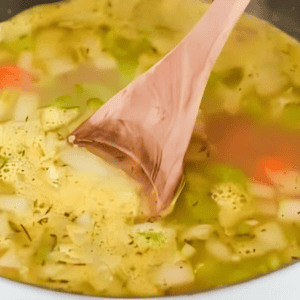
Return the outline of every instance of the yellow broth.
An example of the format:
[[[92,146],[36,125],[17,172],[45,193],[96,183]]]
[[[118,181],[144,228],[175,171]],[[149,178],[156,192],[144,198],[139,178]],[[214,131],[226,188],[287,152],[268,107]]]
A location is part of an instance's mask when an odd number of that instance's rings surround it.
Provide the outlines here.
[[[81,123],[132,80],[148,69],[176,45],[200,18],[207,8],[207,4],[192,4],[182,1],[127,1],[115,0],[92,1],[73,0],[69,3],[62,3],[34,8],[3,24],[0,48],[0,74],[1,78],[0,111],[0,274],[5,277],[54,289],[79,293],[110,296],[158,296],[198,291],[239,282],[278,269],[300,256],[300,176],[298,159],[299,155],[300,103],[300,48],[299,43],[267,23],[246,15],[237,24],[213,70],[201,105],[201,109],[185,161],[185,187],[170,214],[161,220],[137,224],[141,187],[122,171],[81,149],[72,148],[66,141],[66,137]],[[33,76],[32,88],[26,91],[4,86],[3,67],[18,66]]]

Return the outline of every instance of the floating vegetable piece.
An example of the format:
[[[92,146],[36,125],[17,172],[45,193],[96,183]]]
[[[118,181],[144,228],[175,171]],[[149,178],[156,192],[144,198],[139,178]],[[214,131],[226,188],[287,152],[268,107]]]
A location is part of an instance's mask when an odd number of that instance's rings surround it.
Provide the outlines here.
[[[22,69],[17,67],[6,66],[0,68],[0,90],[6,88],[20,88],[24,90],[30,90],[31,88],[32,78],[30,74]]]
[[[41,111],[41,118],[43,129],[46,131],[54,130],[59,128],[63,126],[63,125],[67,125],[74,120],[79,116],[79,109],[78,107],[72,108],[60,108],[53,106],[49,106],[51,107],[42,108]]]

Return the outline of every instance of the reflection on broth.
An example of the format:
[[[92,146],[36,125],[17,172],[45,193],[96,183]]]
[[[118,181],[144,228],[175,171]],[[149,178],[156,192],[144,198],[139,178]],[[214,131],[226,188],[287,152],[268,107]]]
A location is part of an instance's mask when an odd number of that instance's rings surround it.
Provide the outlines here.
[[[290,263],[300,255],[300,174],[299,167],[300,91],[300,46],[296,41],[269,25],[250,16],[244,16],[236,27],[215,66],[208,83],[197,122],[186,158],[185,169],[186,185],[170,214],[158,221],[138,222],[142,194],[140,185],[117,167],[81,148],[73,148],[65,141],[69,134],[130,81],[151,67],[180,41],[205,12],[207,5],[165,0],[154,4],[154,0],[125,2],[117,0],[90,1],[74,0],[68,3],[35,8],[2,25],[2,39],[0,46],[0,275],[11,279],[60,290],[87,294],[111,296],[157,296],[198,291],[239,282],[268,272]]]

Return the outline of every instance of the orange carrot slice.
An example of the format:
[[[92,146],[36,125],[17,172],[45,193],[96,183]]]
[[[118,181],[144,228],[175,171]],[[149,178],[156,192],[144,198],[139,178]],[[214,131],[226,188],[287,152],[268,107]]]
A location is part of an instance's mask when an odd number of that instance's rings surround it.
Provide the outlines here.
[[[0,90],[4,88],[19,88],[23,90],[27,90],[31,89],[32,80],[32,76],[26,71],[20,68],[11,66],[6,66],[4,67],[0,67]]]
[[[270,174],[273,173],[282,173],[286,172],[289,167],[289,165],[286,160],[281,157],[261,157],[257,162],[255,168],[255,178],[258,180],[265,182],[270,182]]]

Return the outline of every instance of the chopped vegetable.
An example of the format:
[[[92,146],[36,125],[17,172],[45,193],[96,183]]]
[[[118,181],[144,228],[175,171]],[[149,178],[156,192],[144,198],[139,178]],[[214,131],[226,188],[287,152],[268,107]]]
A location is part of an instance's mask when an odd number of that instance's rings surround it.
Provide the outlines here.
[[[251,216],[254,212],[254,209],[251,197],[246,191],[237,185],[229,182],[230,183],[222,183],[214,186],[212,192],[212,199],[218,204],[220,211],[218,216],[220,224],[224,227],[225,231],[229,234],[234,226],[239,222],[244,219]]]
[[[207,240],[210,236],[213,231],[213,229],[212,225],[208,224],[206,225],[197,225],[189,228],[182,233],[181,238],[181,239],[185,241],[200,240]]]
[[[264,97],[267,96],[272,96],[277,94],[282,91],[285,87],[287,87],[289,81],[288,80],[287,76],[284,75],[277,64],[269,63],[267,63],[263,65],[257,70],[257,74],[255,78],[255,86],[256,90],[259,95]]]
[[[148,70],[178,44],[207,10],[208,5],[176,0],[149,1],[139,0],[121,1],[73,0],[34,8],[1,24],[0,73],[0,275],[28,283],[71,292],[113,297],[152,297],[191,292],[237,282],[275,269],[300,257],[299,213],[300,209],[299,164],[297,160],[300,154],[298,144],[300,90],[299,43],[268,24],[249,16],[242,17],[231,34],[212,72],[204,95],[185,163],[185,188],[180,187],[170,210],[141,224],[139,217],[143,190],[141,185],[121,170],[83,148],[73,147],[71,132],[131,81]],[[295,141],[293,148],[284,139],[289,136]]]
[[[89,98],[91,99],[87,100],[87,105],[90,109],[95,110],[99,109],[99,108],[104,104],[103,101],[98,98]]]
[[[182,261],[181,261],[175,264],[164,264],[156,276],[155,281],[155,283],[161,287],[169,288],[173,287],[179,288],[183,286],[192,284],[194,280],[194,275],[192,267],[186,263]]]
[[[231,244],[234,249],[241,257],[248,258],[260,256],[275,250],[280,251],[286,248],[288,244],[287,245],[287,240],[284,233],[282,229],[278,224],[274,222],[264,224],[260,225],[254,228],[252,233],[253,235],[249,235],[250,240],[242,241],[243,242],[236,241]]]
[[[280,200],[279,204],[278,215],[278,219],[283,222],[292,223],[296,223],[296,224],[300,223],[300,199],[296,199],[289,198]]]
[[[11,119],[13,115],[14,107],[17,101],[20,94],[19,91],[12,90],[8,89],[10,90],[5,89],[7,90],[0,91],[0,122],[2,122],[7,121]]]
[[[33,93],[22,93],[19,97],[15,106],[13,116],[13,120],[19,122],[25,122],[29,120],[30,119],[34,119],[38,118],[37,109],[39,105],[39,98],[37,94]]]
[[[61,109],[65,108],[72,107],[71,103],[72,97],[73,96],[67,95],[63,96],[61,96],[57,98],[56,97],[54,104],[59,108],[63,108]]]
[[[58,108],[54,106],[50,106],[52,107],[48,107],[41,109],[41,120],[44,131],[48,131],[57,129],[63,126],[63,125],[67,125],[78,117],[79,113],[79,108],[75,107],[76,108]]]
[[[214,183],[229,182],[233,183],[234,184],[239,185],[244,188],[246,187],[247,178],[246,177],[244,173],[240,170],[224,164],[209,164],[205,166],[204,167],[204,174],[210,178]]]
[[[209,254],[215,258],[221,261],[228,262],[236,262],[240,260],[240,257],[233,252],[228,245],[227,245],[220,240],[215,238],[210,238],[212,239],[207,240],[205,244],[206,249]]]
[[[9,88],[20,88],[24,90],[29,90],[31,87],[31,83],[32,79],[30,75],[25,71],[20,68],[8,66],[4,67],[0,67],[0,89]]]
[[[0,267],[6,268],[19,269],[21,268],[21,263],[17,256],[17,255],[14,250],[8,250],[0,259]]]
[[[181,250],[182,255],[186,258],[190,258],[194,256],[196,253],[196,249],[190,245],[186,243],[186,245],[185,243]]]

